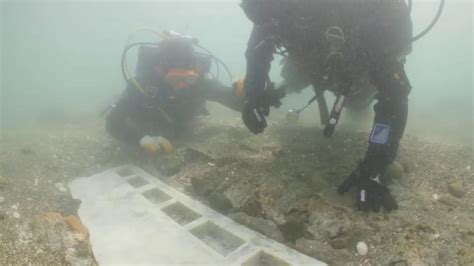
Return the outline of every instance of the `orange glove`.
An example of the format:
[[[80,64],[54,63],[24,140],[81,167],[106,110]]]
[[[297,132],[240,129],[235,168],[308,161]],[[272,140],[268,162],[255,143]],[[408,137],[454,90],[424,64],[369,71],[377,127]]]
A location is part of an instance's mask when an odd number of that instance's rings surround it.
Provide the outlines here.
[[[143,149],[149,153],[153,154],[158,152],[162,150],[166,153],[169,154],[173,152],[174,148],[170,141],[160,136],[153,136],[155,137],[148,136],[144,136],[140,141],[140,145]]]
[[[244,80],[246,79],[240,79],[236,81],[232,83],[232,85],[234,92],[235,95],[240,97],[244,97],[245,95]]]

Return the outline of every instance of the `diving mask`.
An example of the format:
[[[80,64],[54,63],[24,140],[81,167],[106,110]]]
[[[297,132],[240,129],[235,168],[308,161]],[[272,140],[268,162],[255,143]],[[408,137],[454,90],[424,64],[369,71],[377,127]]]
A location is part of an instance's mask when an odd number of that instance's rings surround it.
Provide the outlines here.
[[[166,72],[166,74],[164,78],[166,82],[170,85],[175,89],[179,90],[180,89],[188,89],[192,87],[196,82],[198,77],[198,75],[196,71],[191,69],[184,69],[172,68]]]

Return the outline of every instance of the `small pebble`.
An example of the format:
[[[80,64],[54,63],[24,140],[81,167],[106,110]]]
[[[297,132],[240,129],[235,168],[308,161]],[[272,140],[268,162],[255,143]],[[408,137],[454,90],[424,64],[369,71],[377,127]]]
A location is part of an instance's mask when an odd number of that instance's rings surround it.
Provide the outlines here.
[[[20,214],[19,213],[15,211],[15,212],[12,213],[12,216],[17,219],[20,218]]]
[[[467,172],[468,171],[471,171],[471,166],[470,165],[466,167]]]
[[[466,193],[465,188],[464,190],[464,185],[460,182],[455,182],[448,185],[448,192],[452,195],[458,198],[462,198]]]
[[[361,256],[365,256],[368,252],[368,246],[363,242],[358,242],[356,246],[357,251]]]
[[[0,198],[0,204],[4,203],[5,201],[5,199],[2,195]]]
[[[434,201],[435,199],[435,201],[439,199],[439,195],[437,194],[433,194],[433,196],[432,197]]]

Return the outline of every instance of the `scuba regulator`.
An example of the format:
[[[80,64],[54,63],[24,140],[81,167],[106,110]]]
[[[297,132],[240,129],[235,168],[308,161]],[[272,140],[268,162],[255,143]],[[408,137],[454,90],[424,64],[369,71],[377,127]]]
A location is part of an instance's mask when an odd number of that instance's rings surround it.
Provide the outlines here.
[[[324,127],[323,132],[324,136],[328,137],[332,136],[341,114],[348,94],[348,91],[351,85],[349,82],[343,82],[340,85],[340,92],[333,105],[331,113],[329,114],[324,96],[324,90],[318,89],[316,91],[316,95],[309,100],[306,104],[299,108],[293,108],[288,111],[286,117],[287,121],[294,123],[299,120],[299,114],[303,111],[317,99],[319,110],[321,123]],[[345,41],[343,30],[336,26],[332,26],[327,29],[325,36],[330,46],[330,53],[327,58],[327,66],[330,67],[338,62],[339,57],[343,55],[339,51]],[[437,23],[442,13],[445,4],[445,0],[440,0],[440,2],[436,15],[429,25],[423,31],[411,38],[412,43],[424,37]],[[410,14],[412,10],[412,0],[408,0],[407,6]],[[332,77],[324,76],[323,79],[329,79]],[[286,57],[285,54],[279,54]],[[330,69],[328,73],[332,73]]]

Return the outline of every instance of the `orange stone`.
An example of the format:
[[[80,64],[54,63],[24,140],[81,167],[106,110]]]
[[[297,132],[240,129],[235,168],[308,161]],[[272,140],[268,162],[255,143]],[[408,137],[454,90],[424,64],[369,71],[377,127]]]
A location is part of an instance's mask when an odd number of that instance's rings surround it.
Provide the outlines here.
[[[89,239],[89,231],[87,227],[81,222],[79,218],[73,215],[70,215],[65,218],[66,223],[69,225],[70,229],[81,234],[87,239]]]

